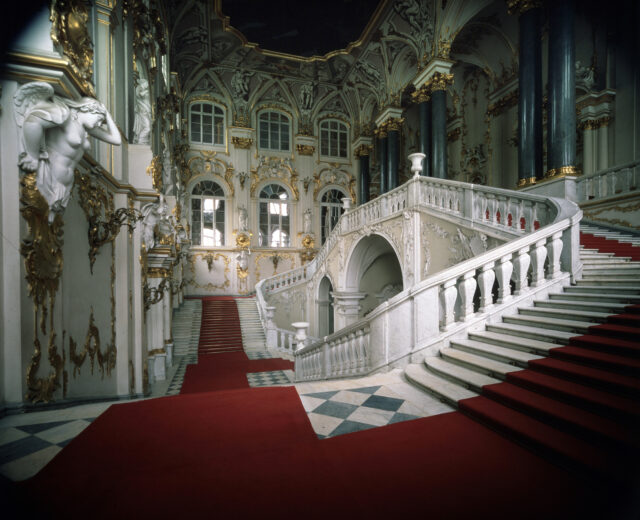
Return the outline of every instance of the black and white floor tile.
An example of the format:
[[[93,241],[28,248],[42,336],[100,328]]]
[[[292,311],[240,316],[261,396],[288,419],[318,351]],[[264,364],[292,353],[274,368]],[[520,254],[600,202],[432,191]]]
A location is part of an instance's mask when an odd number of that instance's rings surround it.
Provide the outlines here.
[[[275,357],[268,351],[266,350],[245,350],[245,354],[246,354],[249,360],[271,359]]]
[[[299,395],[316,434],[322,439],[422,417],[424,415],[419,409],[384,386],[378,385],[355,388],[308,393]]]
[[[277,371],[273,371],[250,373],[246,374],[250,387],[263,387],[285,385],[293,385],[293,370],[279,370]]]

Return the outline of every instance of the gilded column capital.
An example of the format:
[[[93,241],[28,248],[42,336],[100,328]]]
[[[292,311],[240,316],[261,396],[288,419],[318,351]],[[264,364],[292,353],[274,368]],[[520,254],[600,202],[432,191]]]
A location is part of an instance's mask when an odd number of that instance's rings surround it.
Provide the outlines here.
[[[520,15],[531,9],[538,8],[542,7],[542,0],[506,0],[507,8],[509,14],[516,14]]]
[[[404,118],[391,118],[386,121],[385,124],[387,131],[387,132],[394,131],[400,131],[404,122]]]
[[[362,144],[354,151],[354,155],[357,157],[368,156],[372,151],[373,147],[370,145]]]
[[[379,127],[374,130],[374,134],[377,138],[382,139],[387,137],[387,131],[386,124],[382,123]]]
[[[427,87],[430,93],[440,90],[446,90],[448,86],[453,84],[453,73],[444,73],[436,71],[433,75],[428,81],[425,86]]]
[[[297,144],[296,149],[299,155],[309,156],[313,155],[315,151],[315,147],[313,145],[301,144]]]
[[[249,138],[241,137],[234,136],[233,138],[232,136],[232,144],[233,144],[235,148],[245,149],[249,149],[253,143],[253,139]]]
[[[427,85],[424,85],[411,94],[412,102],[417,103],[428,102],[431,98],[431,92]]]

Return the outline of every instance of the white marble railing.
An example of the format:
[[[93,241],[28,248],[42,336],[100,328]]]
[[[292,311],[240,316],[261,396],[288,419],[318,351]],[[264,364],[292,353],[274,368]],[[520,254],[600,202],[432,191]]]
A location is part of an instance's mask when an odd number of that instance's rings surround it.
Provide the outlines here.
[[[532,288],[543,286],[562,277],[563,271],[573,278],[579,275],[579,222],[581,213],[576,205],[565,200],[441,179],[418,177],[366,204],[344,213],[329,237],[313,261],[304,266],[262,281],[256,287],[260,313],[264,323],[268,322],[266,294],[289,289],[311,280],[342,236],[379,221],[394,217],[409,209],[435,212],[471,227],[491,229],[513,240],[484,254],[445,270],[404,291],[377,308],[364,319],[321,340],[307,342],[307,346],[296,352],[296,377],[300,380],[342,377],[370,372],[417,351],[450,329],[507,302]],[[403,341],[394,340],[394,346],[387,340],[389,333],[377,333],[371,336],[369,330],[398,328]],[[406,306],[427,305],[425,312],[419,316]],[[272,323],[271,343],[276,345],[275,327]],[[477,289],[480,294],[480,305],[473,305]],[[499,286],[498,295],[492,294],[495,280]],[[413,338],[404,338],[405,331],[412,331]],[[408,316],[417,316],[413,322],[407,322]],[[512,279],[515,285],[513,292],[510,283]]]
[[[626,193],[638,189],[640,181],[640,161],[636,161],[604,170],[589,175],[581,176],[576,179],[577,187],[577,196],[580,203],[592,200],[597,200],[614,196],[620,193]]]
[[[564,265],[577,274],[581,267],[578,259],[580,210],[575,205],[567,201],[555,199],[559,221],[429,277],[422,282],[400,293],[378,307],[364,319],[296,352],[296,381],[302,381],[363,375],[413,355],[434,344],[449,332],[462,330],[500,307],[504,308],[517,298],[535,293],[537,289],[549,289],[559,284],[570,275],[562,271],[562,255],[565,242],[568,249]],[[497,280],[497,290],[494,294],[494,284]],[[476,291],[479,291],[479,299],[475,300]]]

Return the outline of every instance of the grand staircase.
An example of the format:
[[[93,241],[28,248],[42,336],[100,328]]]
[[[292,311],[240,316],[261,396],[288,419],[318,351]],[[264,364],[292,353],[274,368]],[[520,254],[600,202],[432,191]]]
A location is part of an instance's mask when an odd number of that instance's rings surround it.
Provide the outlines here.
[[[238,352],[243,350],[242,335],[240,331],[237,306],[233,297],[211,297],[202,299],[202,317],[198,355],[216,354],[230,352]]]
[[[404,372],[408,380],[468,415],[564,465],[596,477],[628,482],[640,474],[635,467],[640,451],[640,261],[640,249],[631,242],[620,243],[602,230],[590,227],[581,231],[581,259],[584,265],[583,277],[578,283],[544,299],[534,300],[533,306],[519,307],[516,315],[504,316],[501,323],[488,324],[483,331],[469,332],[467,338],[452,340],[449,347],[442,349],[439,356],[426,358],[423,364],[410,364]]]
[[[244,298],[237,298],[236,303],[241,326],[242,336],[245,351],[264,351],[266,348],[266,340],[264,330],[256,303],[255,297],[248,297]]]

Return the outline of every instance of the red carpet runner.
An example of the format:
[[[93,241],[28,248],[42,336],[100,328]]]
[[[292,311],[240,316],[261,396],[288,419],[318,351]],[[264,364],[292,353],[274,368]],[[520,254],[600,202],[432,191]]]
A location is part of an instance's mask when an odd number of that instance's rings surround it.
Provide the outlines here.
[[[40,513],[50,518],[127,518],[138,516],[149,518],[397,518],[403,515],[436,518],[516,518],[520,519],[625,518],[632,510],[628,497],[616,487],[590,481],[557,467],[458,412],[404,422],[324,440],[316,438],[294,387],[257,389],[247,388],[245,372],[263,370],[285,362],[281,360],[248,361],[242,351],[213,354],[201,353],[197,366],[189,366],[181,395],[112,406],[99,417],[34,478],[16,487],[15,494],[21,517]],[[206,332],[214,326],[207,312]],[[207,349],[214,343],[202,340]]]

